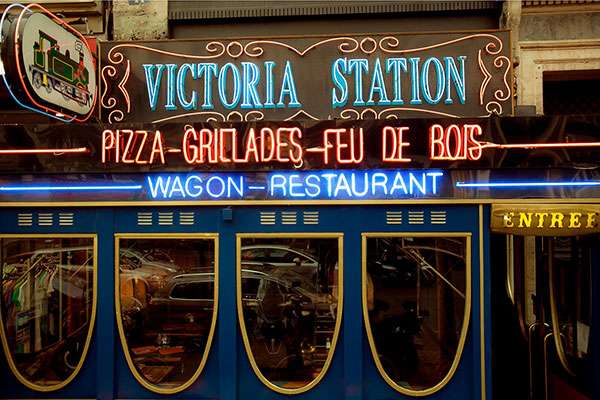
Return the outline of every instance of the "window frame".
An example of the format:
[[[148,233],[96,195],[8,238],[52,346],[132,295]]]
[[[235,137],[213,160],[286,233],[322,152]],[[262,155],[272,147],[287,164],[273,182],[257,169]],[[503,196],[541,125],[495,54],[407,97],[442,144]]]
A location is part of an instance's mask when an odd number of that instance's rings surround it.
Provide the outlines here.
[[[459,366],[468,334],[470,322],[472,305],[472,275],[473,263],[472,232],[362,232],[361,237],[361,251],[362,263],[361,268],[363,317],[366,334],[374,363],[381,376],[393,389],[402,394],[414,397],[428,396],[441,390],[449,383]],[[444,377],[436,384],[430,388],[417,390],[407,388],[399,385],[386,373],[377,352],[369,316],[367,295],[367,240],[381,238],[405,238],[405,237],[438,238],[466,238],[465,259],[465,307],[459,340],[452,364]]]
[[[118,233],[114,232],[114,274],[115,282],[114,286],[115,306],[115,317],[121,344],[121,348],[129,369],[132,374],[141,386],[152,392],[165,395],[169,395],[179,393],[187,389],[196,382],[204,369],[206,365],[216,330],[218,311],[219,285],[219,233]],[[133,361],[125,335],[121,313],[120,289],[120,239],[135,240],[135,239],[146,240],[151,239],[158,240],[162,239],[169,240],[178,239],[203,240],[212,240],[214,244],[214,271],[214,284],[213,313],[205,348],[197,368],[193,375],[185,382],[178,386],[170,388],[161,387],[155,384],[148,382],[139,372]],[[202,300],[190,299],[185,301],[204,301]]]
[[[30,381],[20,373],[13,359],[12,354],[8,346],[8,341],[6,335],[5,319],[2,313],[2,307],[0,307],[0,338],[5,355],[9,368],[20,383],[32,390],[38,392],[50,392],[57,391],[64,388],[77,377],[85,362],[94,332],[97,308],[98,292],[98,235],[87,233],[34,233],[32,234],[0,234],[0,239],[44,239],[48,238],[57,239],[92,239],[92,249],[93,253],[92,262],[93,276],[92,293],[92,306],[88,331],[80,359],[74,371],[63,381],[57,384],[51,385],[40,385]]]

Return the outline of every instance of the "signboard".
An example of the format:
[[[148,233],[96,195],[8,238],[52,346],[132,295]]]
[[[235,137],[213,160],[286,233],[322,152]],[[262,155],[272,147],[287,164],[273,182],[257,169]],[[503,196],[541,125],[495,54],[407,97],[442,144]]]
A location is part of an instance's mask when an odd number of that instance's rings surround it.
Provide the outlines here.
[[[600,232],[600,206],[594,205],[563,205],[492,205],[491,227],[493,232],[521,235],[550,236],[573,236]]]
[[[32,4],[26,7],[19,8],[20,12],[11,19],[6,20],[10,27],[10,32],[2,47],[2,61],[5,66],[8,79],[9,89],[18,102],[36,110],[58,117],[66,121],[73,120],[82,122],[88,119],[94,110],[97,94],[96,70],[94,56],[83,36],[40,5]]]
[[[481,33],[460,33],[365,35],[217,40],[188,40],[145,42],[108,42],[101,45],[101,120],[108,122],[219,121],[369,119],[420,117],[436,117],[484,116],[512,113],[512,64],[509,51],[507,30]]]
[[[0,174],[63,173],[154,173],[204,171],[210,172],[241,171],[363,169],[396,169],[495,170],[496,175],[507,169],[572,171],[584,177],[590,175],[600,155],[600,144],[595,137],[600,127],[598,121],[592,118],[507,117],[494,119],[429,119],[265,122],[221,123],[214,122],[188,123],[90,125],[62,125],[0,126]]]
[[[422,119],[275,122],[261,121],[237,123],[228,122],[92,125],[0,126],[0,201],[201,201],[287,201],[291,200],[344,201],[389,201],[413,199],[453,199],[469,200],[530,198],[543,199],[569,198],[578,199],[600,199],[600,172],[595,166],[600,155],[600,142],[594,140],[600,126],[597,119],[581,116],[565,118],[552,117],[464,119]]]

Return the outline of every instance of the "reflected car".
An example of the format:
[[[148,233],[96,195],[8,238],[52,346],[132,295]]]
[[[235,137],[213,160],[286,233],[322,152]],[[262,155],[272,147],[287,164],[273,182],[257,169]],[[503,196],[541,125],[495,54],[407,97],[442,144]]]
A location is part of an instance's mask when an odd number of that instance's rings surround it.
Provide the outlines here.
[[[150,296],[158,290],[162,288],[169,276],[175,274],[180,271],[179,267],[166,258],[159,259],[129,248],[121,248],[119,251],[119,259],[120,279],[122,285],[128,281],[143,282],[146,287],[146,293]]]
[[[269,245],[262,244],[256,245],[241,246],[241,256],[243,264],[247,266],[260,265],[266,263],[273,266],[282,267],[294,267],[300,273],[307,273],[309,277],[315,272],[319,265],[318,261],[315,257],[308,253],[288,246],[280,245]]]
[[[163,315],[165,318],[156,318],[163,321],[167,319],[185,322],[193,323],[207,311],[212,312],[214,292],[214,272],[200,272],[174,275],[168,278],[162,288],[153,295],[149,302],[149,308],[152,316]],[[298,280],[293,282],[266,272],[247,269],[242,269],[242,290],[244,294],[243,301],[255,305],[264,300],[267,295],[274,293],[269,292],[269,286],[274,285],[281,296],[288,295],[293,293],[307,304],[313,304],[313,300],[317,300],[321,298],[301,288]],[[284,306],[283,301],[279,305]]]

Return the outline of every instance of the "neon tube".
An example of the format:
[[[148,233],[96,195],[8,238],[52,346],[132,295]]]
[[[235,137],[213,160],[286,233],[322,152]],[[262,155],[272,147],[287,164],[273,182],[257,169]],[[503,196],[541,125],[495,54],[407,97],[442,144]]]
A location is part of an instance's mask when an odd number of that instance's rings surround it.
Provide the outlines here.
[[[59,155],[65,153],[86,153],[90,150],[86,147],[79,147],[81,148],[63,149],[18,149],[8,149],[0,150],[0,155],[8,155],[31,154],[52,154]]]
[[[554,143],[532,143],[510,144],[499,144],[487,142],[482,142],[482,148],[494,148],[507,149],[520,148],[524,149],[543,148],[566,148],[589,147],[600,147],[600,142],[576,142]]]
[[[5,191],[15,192],[16,191],[29,191],[27,192],[36,191],[94,191],[127,190],[141,190],[143,185],[90,185],[88,186],[0,186],[0,192]]]
[[[60,117],[53,115],[41,110],[30,107],[20,102],[13,93],[9,86],[4,73],[3,72],[2,77],[5,85],[10,95],[15,101],[19,105],[24,108],[61,121],[64,122],[71,122],[76,118],[74,117],[69,120],[60,118]],[[9,10],[15,7],[19,7],[25,9],[26,7],[20,4],[16,3],[8,6],[4,11],[0,20],[0,43],[2,43],[4,39],[2,36],[2,28],[4,24],[4,21]],[[2,62],[0,59],[0,63]]]
[[[600,181],[593,181],[571,182],[566,181],[564,182],[556,181],[558,182],[550,182],[545,181],[541,182],[500,182],[478,183],[457,182],[455,187],[466,188],[534,188],[557,187],[579,187],[600,186]]]

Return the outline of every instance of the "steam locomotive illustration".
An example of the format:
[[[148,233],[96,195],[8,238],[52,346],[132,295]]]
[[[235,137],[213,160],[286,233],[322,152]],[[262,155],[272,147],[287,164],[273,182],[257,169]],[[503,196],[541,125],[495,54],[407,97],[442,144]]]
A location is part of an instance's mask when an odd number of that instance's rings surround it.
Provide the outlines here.
[[[89,72],[84,63],[83,45],[80,41],[76,41],[75,47],[80,56],[78,61],[71,58],[69,50],[62,53],[57,40],[40,30],[39,33],[39,40],[33,44],[34,60],[34,64],[29,66],[31,74],[33,86],[38,90],[44,87],[48,93],[55,91],[61,94],[65,100],[72,100],[84,106],[89,104],[93,97],[88,90],[89,76]]]

